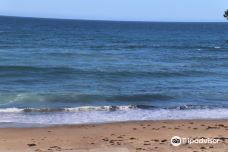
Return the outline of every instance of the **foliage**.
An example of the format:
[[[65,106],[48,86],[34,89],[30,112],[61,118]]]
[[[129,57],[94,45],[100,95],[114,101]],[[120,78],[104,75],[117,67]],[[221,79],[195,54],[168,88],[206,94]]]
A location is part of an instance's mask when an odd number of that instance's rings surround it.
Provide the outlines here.
[[[224,14],[224,17],[228,19],[228,10],[226,10]]]

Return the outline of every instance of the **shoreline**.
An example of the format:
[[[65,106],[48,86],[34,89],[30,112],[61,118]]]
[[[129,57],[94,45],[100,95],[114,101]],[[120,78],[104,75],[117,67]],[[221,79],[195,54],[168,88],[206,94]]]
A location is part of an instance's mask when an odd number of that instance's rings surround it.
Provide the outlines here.
[[[28,151],[43,152],[52,152],[56,151],[71,152],[131,152],[155,151],[159,152],[174,151],[181,152],[183,151],[188,152],[193,151],[201,152],[210,151],[223,152],[228,150],[228,120],[172,120],[150,121],[139,121],[123,122],[92,124],[68,125],[57,125],[48,127],[34,128],[0,128],[0,152],[24,152]],[[173,136],[177,136],[189,138],[219,138],[219,144],[184,144],[178,147],[175,147],[171,145],[170,141]]]
[[[95,107],[97,106],[81,107],[64,109],[19,109],[15,108],[5,109],[0,109],[1,116],[0,118],[0,122],[7,121],[4,123],[0,123],[0,129],[1,126],[8,127],[12,127],[16,126],[23,127],[33,127],[37,125],[40,126],[52,125],[65,124],[88,124],[95,123],[93,124],[101,123],[120,122],[140,120],[142,121],[151,120],[202,120],[211,119],[209,120],[227,119],[228,117],[228,109],[214,108],[216,109],[191,109],[187,110],[181,109],[154,109],[143,110],[136,108],[131,110],[132,107],[127,105],[128,106],[120,106],[114,107],[110,106],[100,107],[101,106]]]
[[[228,119],[178,119],[170,120],[172,119],[168,119],[166,120],[138,120],[120,121],[102,122],[92,123],[88,123],[70,124],[48,124],[30,123],[26,124],[22,123],[6,122],[4,122],[0,123],[1,124],[5,124],[6,127],[1,127],[0,125],[0,129],[31,129],[48,128],[53,128],[70,127],[86,126],[97,125],[95,126],[104,125],[121,124],[138,123],[149,123],[170,122],[186,122],[191,121],[198,122],[211,121],[215,122],[217,121],[219,122],[224,121],[228,121]],[[9,124],[13,127],[8,127],[10,126],[7,124]],[[18,126],[15,126],[16,125]]]

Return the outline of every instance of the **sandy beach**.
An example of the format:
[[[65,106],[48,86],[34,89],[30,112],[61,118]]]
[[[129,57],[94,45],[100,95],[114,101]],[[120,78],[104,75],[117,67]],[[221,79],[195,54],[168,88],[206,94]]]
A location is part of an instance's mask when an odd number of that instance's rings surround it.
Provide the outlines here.
[[[58,126],[45,128],[8,128],[0,129],[0,151],[3,152],[53,152],[57,151],[70,152],[139,152],[143,151],[154,152],[208,152],[228,152],[228,140],[225,138],[228,137],[228,120],[216,120],[212,121],[204,120],[197,120],[193,121],[187,120],[189,121],[159,121],[129,122],[105,124],[87,125]],[[220,140],[217,144],[183,144],[177,147],[171,145],[170,141],[173,136],[179,136],[182,138],[190,138],[194,139],[207,138],[215,138]]]

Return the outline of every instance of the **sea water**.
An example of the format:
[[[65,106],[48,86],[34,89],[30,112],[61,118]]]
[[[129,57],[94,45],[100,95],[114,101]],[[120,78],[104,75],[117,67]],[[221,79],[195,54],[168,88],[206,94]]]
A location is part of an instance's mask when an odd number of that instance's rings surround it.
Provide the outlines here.
[[[0,127],[9,125],[14,126],[23,126],[34,124],[41,125],[64,124],[79,124],[139,120],[208,119],[224,119],[228,117],[228,23],[195,23],[123,22],[68,20],[24,18],[8,17],[0,17]]]

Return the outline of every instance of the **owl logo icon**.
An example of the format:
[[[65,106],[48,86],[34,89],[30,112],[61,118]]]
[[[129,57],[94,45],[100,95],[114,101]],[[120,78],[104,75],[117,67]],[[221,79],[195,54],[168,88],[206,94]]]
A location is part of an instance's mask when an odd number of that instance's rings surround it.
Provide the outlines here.
[[[176,147],[181,145],[181,137],[177,136],[175,136],[171,138],[171,144]]]

